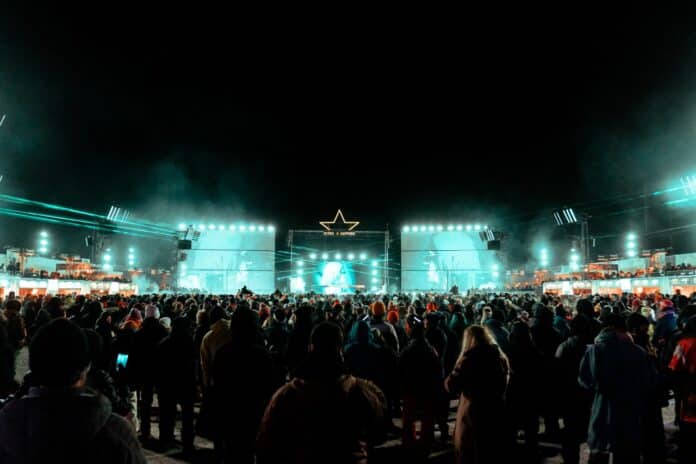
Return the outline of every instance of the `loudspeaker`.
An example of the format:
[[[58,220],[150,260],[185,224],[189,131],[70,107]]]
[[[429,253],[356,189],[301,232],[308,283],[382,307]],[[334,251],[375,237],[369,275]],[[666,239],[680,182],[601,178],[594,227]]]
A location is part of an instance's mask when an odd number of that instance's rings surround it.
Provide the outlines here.
[[[181,250],[190,250],[192,247],[192,241],[190,240],[178,240],[178,249]]]
[[[500,250],[501,243],[500,240],[493,240],[487,242],[487,250]]]

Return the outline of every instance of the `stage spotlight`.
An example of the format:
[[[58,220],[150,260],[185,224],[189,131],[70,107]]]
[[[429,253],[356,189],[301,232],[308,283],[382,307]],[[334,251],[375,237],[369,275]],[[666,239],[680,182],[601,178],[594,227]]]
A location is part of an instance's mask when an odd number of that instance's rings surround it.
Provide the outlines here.
[[[466,224],[466,229],[467,231],[471,231],[472,229],[472,227],[469,223],[467,226]]]
[[[230,231],[234,231],[236,230],[236,226],[234,224],[230,224],[228,228]]]
[[[348,260],[353,260],[355,259],[355,255],[353,253],[349,253],[347,257]]]
[[[404,226],[402,230],[403,233],[407,233],[410,232],[410,227],[408,226]]]
[[[41,239],[40,241],[40,245],[44,246],[44,247],[48,245],[48,241],[45,239]]]
[[[298,260],[300,261],[297,261],[297,265],[298,267],[302,267],[304,266],[304,262],[302,260]]]
[[[322,257],[323,260],[327,260],[329,256],[328,253],[324,253],[323,252]]]
[[[302,269],[298,269],[297,272],[298,275],[303,275],[303,271]]]
[[[264,232],[265,230],[265,226],[261,225],[260,224],[259,229],[260,232]]]
[[[249,227],[249,231],[251,232],[255,232],[256,230],[256,226],[254,225],[250,225]]]
[[[625,245],[626,251],[627,256],[632,258],[638,255],[636,250],[637,246],[637,235],[634,233],[628,233],[626,237],[626,241]]]
[[[498,269],[498,265],[494,263],[492,266],[492,270],[495,271],[499,270]]]
[[[452,225],[448,225],[447,228],[448,231],[452,231],[454,230],[454,226]]]
[[[462,231],[463,229],[463,225],[459,224],[456,226],[456,230],[458,231]]]
[[[204,231],[206,228],[207,227],[203,224],[199,224],[198,228],[200,231]]]
[[[479,231],[481,228],[480,224],[475,224],[474,226],[474,230],[477,231]]]
[[[209,230],[215,230],[216,228],[217,227],[213,224],[209,224],[208,227]]]
[[[178,226],[178,230],[181,231],[185,231],[187,227],[186,224],[182,223],[181,222]]]
[[[426,230],[426,226],[422,225],[419,228],[419,229],[421,232],[425,232]]]
[[[437,225],[436,229],[438,232],[443,230],[443,226],[441,225]]]
[[[337,260],[341,260],[342,256],[340,253],[336,253],[335,255],[335,259]]]
[[[225,226],[223,225],[218,225],[218,230],[223,231],[225,230]]]
[[[268,232],[275,232],[275,227],[273,225],[269,225],[267,228]]]
[[[40,237],[45,238],[49,237],[48,236],[48,233],[45,231],[41,231],[40,233]]]
[[[316,260],[317,258],[317,254],[315,253],[310,253],[309,257],[310,257],[311,260]]]
[[[245,232],[246,231],[246,227],[245,225],[241,225],[240,224],[239,229],[241,232]]]
[[[428,226],[428,231],[431,232],[435,230],[433,229],[435,229],[433,225],[429,225],[431,226]]]
[[[552,214],[557,226],[560,226],[568,224],[573,224],[578,222],[576,214],[574,212],[573,208],[562,208],[564,209],[554,211]]]
[[[373,269],[371,274],[374,276],[376,276],[378,273],[377,269]]]
[[[379,280],[375,277],[374,276],[371,280],[372,283],[377,283],[378,281]]]
[[[378,267],[379,265],[379,261],[375,260],[373,260],[372,263],[372,267]]]
[[[360,260],[366,260],[367,258],[367,254],[365,253],[361,253],[360,256]]]
[[[571,250],[570,257],[570,261],[569,266],[571,270],[575,271],[579,269],[579,265],[580,257],[576,250],[573,247]]]

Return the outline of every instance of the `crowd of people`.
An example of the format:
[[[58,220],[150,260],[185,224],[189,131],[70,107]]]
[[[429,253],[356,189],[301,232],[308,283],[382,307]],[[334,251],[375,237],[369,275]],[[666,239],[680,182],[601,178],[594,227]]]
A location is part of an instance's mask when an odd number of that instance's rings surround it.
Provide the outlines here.
[[[7,297],[0,323],[0,462],[145,462],[142,446],[165,451],[175,446],[175,422],[181,417],[180,440],[185,458],[195,457],[194,439],[197,435],[213,441],[217,462],[272,463],[367,462],[373,449],[389,437],[399,436],[406,457],[423,460],[438,443],[453,443],[457,463],[498,463],[513,455],[533,461],[540,458],[540,434],[561,443],[563,462],[579,463],[581,443],[589,443],[591,462],[649,462],[665,462],[667,452],[662,412],[672,397],[679,431],[678,459],[684,463],[696,461],[696,295],[595,296],[583,298],[502,294],[290,295],[286,294],[258,295],[244,288],[239,294],[226,296],[158,294],[129,297]],[[18,352],[26,345],[29,351],[29,372],[17,383],[15,368]],[[457,404],[454,430],[449,429],[450,405]],[[153,440],[152,423],[158,415],[158,440]]]

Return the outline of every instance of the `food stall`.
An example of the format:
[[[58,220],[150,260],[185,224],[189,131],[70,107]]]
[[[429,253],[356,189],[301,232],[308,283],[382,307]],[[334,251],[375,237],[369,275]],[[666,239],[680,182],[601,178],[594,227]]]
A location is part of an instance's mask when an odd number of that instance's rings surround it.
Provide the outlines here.
[[[694,276],[674,277],[669,279],[670,294],[674,294],[678,288],[682,294],[688,297],[691,293],[696,292],[696,275]]]

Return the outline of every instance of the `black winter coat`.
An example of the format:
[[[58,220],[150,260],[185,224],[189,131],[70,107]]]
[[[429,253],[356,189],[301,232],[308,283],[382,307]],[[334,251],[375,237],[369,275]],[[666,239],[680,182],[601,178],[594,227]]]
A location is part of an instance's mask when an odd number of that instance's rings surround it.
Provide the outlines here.
[[[12,401],[0,411],[0,462],[8,464],[18,463],[82,463],[119,464],[146,463],[145,457],[132,425],[122,418],[112,413],[111,406],[106,398],[88,390],[81,391],[69,389],[48,390],[32,386],[27,396]]]

